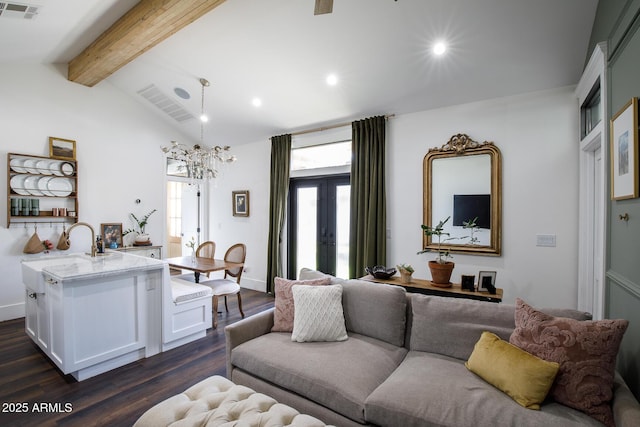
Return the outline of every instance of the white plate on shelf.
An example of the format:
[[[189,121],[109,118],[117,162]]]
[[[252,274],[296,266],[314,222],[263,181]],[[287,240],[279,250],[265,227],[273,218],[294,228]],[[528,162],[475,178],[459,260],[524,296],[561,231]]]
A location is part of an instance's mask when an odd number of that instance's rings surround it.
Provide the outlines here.
[[[41,177],[38,181],[38,189],[42,192],[44,196],[55,196],[55,194],[48,189],[48,184],[51,179],[55,178],[51,176],[44,176],[46,177]]]
[[[23,165],[27,172],[30,173],[34,174],[38,174],[40,173],[36,166],[37,162],[37,160],[33,159],[25,159]]]
[[[28,175],[14,175],[10,180],[10,188],[16,193],[22,195],[30,195],[30,194],[25,188],[24,182]]]
[[[49,180],[46,188],[56,196],[61,197],[65,197],[70,195],[73,190],[72,183],[68,179],[64,178],[55,177]]]
[[[64,176],[63,172],[62,174],[61,166],[62,162],[56,161],[52,161],[51,164],[51,168],[53,175],[58,176]]]
[[[74,175],[75,171],[75,167],[72,163],[68,162],[63,162],[60,166],[60,170],[63,176],[70,176]]]
[[[10,166],[13,171],[20,173],[25,173],[28,171],[23,167],[24,165],[24,160],[26,159],[16,158],[12,158],[10,162]]]
[[[40,174],[47,175],[52,175],[53,173],[51,169],[51,162],[47,160],[38,160],[36,164],[37,170],[38,170]]]
[[[38,181],[39,181],[41,177],[39,176],[27,176],[27,177],[24,181],[24,186],[26,190],[30,195],[39,196],[43,196],[43,194],[38,188]]]

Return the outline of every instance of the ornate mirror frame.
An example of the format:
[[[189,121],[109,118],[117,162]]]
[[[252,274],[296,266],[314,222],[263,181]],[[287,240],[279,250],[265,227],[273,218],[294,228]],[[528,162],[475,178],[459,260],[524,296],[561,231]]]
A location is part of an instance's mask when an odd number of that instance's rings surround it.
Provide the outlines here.
[[[486,141],[482,143],[475,141],[465,134],[457,134],[452,136],[448,142],[441,147],[430,148],[423,161],[423,224],[433,227],[446,218],[432,218],[433,206],[432,193],[432,185],[436,180],[433,176],[433,161],[440,159],[452,159],[470,156],[488,155],[490,160],[490,186],[490,227],[488,231],[490,237],[488,244],[478,243],[466,243],[453,243],[442,240],[441,249],[454,253],[497,256],[501,255],[502,197],[502,179],[501,154],[499,149],[491,142]],[[437,238],[433,241],[431,236],[426,236],[423,232],[423,249],[429,249],[437,252]],[[451,227],[452,221],[447,222],[446,227]]]

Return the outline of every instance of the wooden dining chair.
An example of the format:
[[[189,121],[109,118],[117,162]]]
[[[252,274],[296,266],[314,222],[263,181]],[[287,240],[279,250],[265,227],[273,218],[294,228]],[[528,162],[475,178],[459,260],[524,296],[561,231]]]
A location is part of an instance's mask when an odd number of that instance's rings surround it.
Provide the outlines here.
[[[213,327],[216,328],[217,326],[218,302],[220,297],[224,296],[225,308],[228,313],[227,296],[237,294],[238,307],[242,318],[245,317],[242,307],[242,303],[240,291],[240,281],[244,267],[238,267],[236,268],[226,269],[224,273],[224,277],[220,279],[209,280],[199,283],[211,287],[213,291]],[[246,256],[246,246],[241,243],[232,245],[226,252],[224,260],[228,262],[244,263]]]
[[[215,242],[211,241],[207,241],[200,244],[196,250],[196,257],[210,258],[214,260],[216,246]],[[210,273],[206,273],[207,277],[209,277]]]

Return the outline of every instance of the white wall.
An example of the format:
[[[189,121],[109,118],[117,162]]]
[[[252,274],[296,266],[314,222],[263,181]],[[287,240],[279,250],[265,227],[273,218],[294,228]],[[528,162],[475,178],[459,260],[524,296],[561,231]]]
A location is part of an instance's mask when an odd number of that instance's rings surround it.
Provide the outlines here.
[[[388,242],[388,264],[409,263],[416,267],[416,277],[429,277],[427,262],[433,254],[415,255],[421,247],[422,195],[422,160],[430,147],[442,146],[455,133],[465,133],[477,141],[493,141],[503,154],[503,228],[502,257],[454,255],[455,268],[452,280],[459,282],[461,274],[477,274],[481,270],[497,270],[497,286],[504,289],[504,301],[512,303],[518,296],[539,307],[577,307],[577,213],[578,200],[577,117],[572,88],[547,91],[398,116],[388,122],[388,189],[387,193],[388,221],[391,237]],[[536,247],[536,234],[557,234],[557,248]]]
[[[415,255],[421,245],[422,191],[422,159],[430,147],[443,145],[454,133],[468,133],[474,140],[493,140],[503,153],[503,253],[502,257],[455,256],[454,281],[462,274],[476,274],[480,270],[497,270],[497,286],[504,289],[506,303],[522,297],[534,305],[575,307],[577,299],[577,181],[578,177],[576,117],[572,87],[543,92],[397,116],[388,122],[388,226],[390,233],[387,264],[412,263],[417,270],[416,277],[430,277],[425,263],[431,255]],[[39,65],[15,66],[4,64],[0,71],[0,119],[3,132],[0,144],[0,157],[4,159],[9,152],[47,156],[49,136],[76,140],[79,178],[79,220],[88,222],[98,230],[102,222],[121,222],[128,229],[130,212],[142,215],[155,207],[159,211],[151,218],[148,228],[154,242],[164,244],[165,187],[164,160],[159,147],[171,140],[187,141],[186,137],[162,122],[152,113],[105,82],[89,88],[66,81],[65,68]],[[265,290],[269,192],[270,144],[268,134],[263,141],[232,147],[238,159],[211,188],[210,238],[216,241],[218,257],[234,242],[246,242],[248,251],[243,287]],[[19,260],[26,256],[21,251],[34,229],[15,226],[8,229],[3,217],[0,224],[0,321],[24,315],[24,299]],[[233,217],[231,213],[231,194],[233,190],[250,190],[250,217]],[[72,236],[72,251],[87,251],[90,238],[83,229],[75,229]],[[557,248],[535,247],[536,233],[557,234]],[[61,227],[42,227],[38,229],[39,238],[57,241]],[[0,198],[0,212],[6,212],[6,195],[3,191]],[[6,161],[0,161],[0,176],[6,176]]]
[[[427,263],[432,254],[416,255],[421,248],[422,196],[422,161],[429,148],[443,145],[455,133],[465,133],[479,141],[494,141],[503,154],[503,255],[499,257],[456,255],[453,280],[459,281],[461,274],[477,274],[479,270],[497,270],[497,285],[504,289],[504,301],[512,303],[518,296],[537,306],[554,307],[577,307],[577,186],[578,169],[575,101],[572,87],[553,90],[397,116],[388,121],[388,186],[387,195],[389,239],[387,265],[410,262],[416,269],[416,277],[429,278]],[[212,193],[212,235],[227,246],[235,241],[246,241],[248,246],[247,271],[243,277],[249,278],[255,283],[254,289],[264,290],[268,221],[270,143],[266,140],[252,144],[233,147],[240,160],[227,170],[226,176]],[[231,190],[249,189],[251,193],[251,215],[248,219],[231,217]],[[536,234],[557,234],[556,248],[535,247]]]
[[[210,240],[216,241],[216,258],[222,258],[227,248],[233,244],[240,242],[244,243],[248,249],[241,283],[243,287],[261,291],[265,291],[267,241],[268,237],[270,169],[270,141],[266,139],[257,143],[233,146],[232,151],[239,161],[225,166],[221,177],[212,182],[210,190]],[[232,191],[249,190],[249,217],[233,217],[232,212]]]
[[[105,81],[91,88],[66,81],[66,66],[14,65],[3,64],[0,70],[0,120],[2,131],[0,146],[0,176],[6,177],[6,157],[8,152],[35,155],[48,156],[48,136],[76,140],[78,167],[79,220],[90,223],[99,234],[100,223],[122,222],[125,229],[131,227],[129,212],[142,215],[157,207],[158,212],[151,217],[147,229],[155,244],[164,244],[164,160],[159,146],[167,144],[171,140],[186,140],[183,135],[166,125],[135,101],[117,91]],[[21,281],[20,259],[30,256],[22,253],[22,249],[34,229],[15,224],[6,229],[6,190],[0,193],[0,267],[0,321],[24,316],[24,291]],[[70,252],[84,251],[89,249],[90,233],[84,227],[72,231]],[[57,242],[62,227],[45,225],[38,228],[39,238]],[[139,206],[134,203],[138,197],[142,202]]]

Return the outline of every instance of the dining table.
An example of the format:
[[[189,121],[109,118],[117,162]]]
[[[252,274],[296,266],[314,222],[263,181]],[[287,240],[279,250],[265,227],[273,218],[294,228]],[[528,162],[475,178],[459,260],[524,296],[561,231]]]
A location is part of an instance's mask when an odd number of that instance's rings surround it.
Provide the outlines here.
[[[244,264],[239,262],[232,262],[221,259],[217,259],[202,257],[182,256],[184,257],[174,257],[165,259],[171,268],[189,270],[194,272],[195,283],[199,283],[201,273],[202,274],[206,274],[211,272],[237,268],[242,268]]]

